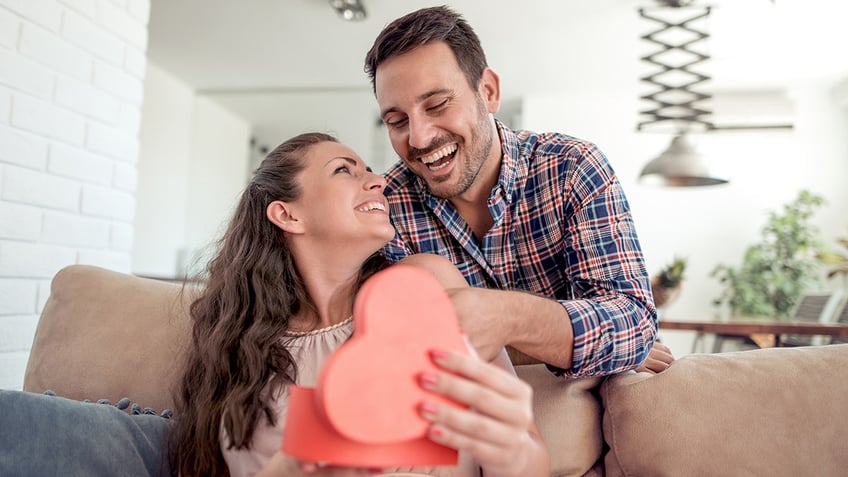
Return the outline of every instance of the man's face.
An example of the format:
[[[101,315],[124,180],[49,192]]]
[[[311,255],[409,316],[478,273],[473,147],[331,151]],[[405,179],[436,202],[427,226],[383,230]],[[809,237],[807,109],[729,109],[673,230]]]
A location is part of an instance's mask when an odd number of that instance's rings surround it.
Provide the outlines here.
[[[395,151],[411,170],[426,181],[431,192],[438,197],[449,199],[459,196],[469,190],[475,180],[493,182],[499,170],[499,148],[492,148],[496,132],[491,113],[496,112],[499,104],[499,94],[497,78],[491,70],[486,70],[477,90],[472,89],[448,45],[442,41],[418,47],[404,54],[388,59],[377,68],[375,79],[376,95],[382,118],[388,129],[389,137]],[[482,170],[484,176],[477,179]],[[495,158],[487,163],[489,157]]]

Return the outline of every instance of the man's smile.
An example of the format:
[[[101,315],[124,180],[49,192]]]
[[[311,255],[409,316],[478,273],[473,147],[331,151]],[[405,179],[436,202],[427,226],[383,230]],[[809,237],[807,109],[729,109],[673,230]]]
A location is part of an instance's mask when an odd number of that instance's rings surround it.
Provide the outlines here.
[[[448,165],[454,154],[457,151],[458,147],[456,143],[451,143],[425,156],[420,157],[421,162],[432,171],[436,171],[441,169]]]

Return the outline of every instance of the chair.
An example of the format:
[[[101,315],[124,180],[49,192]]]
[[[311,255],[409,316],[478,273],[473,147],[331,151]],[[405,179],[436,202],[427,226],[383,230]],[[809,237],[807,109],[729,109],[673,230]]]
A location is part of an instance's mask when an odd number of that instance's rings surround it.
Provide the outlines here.
[[[848,325],[848,296],[843,301],[841,309],[836,314],[836,322],[842,324]],[[848,343],[848,337],[832,337],[830,342],[833,344],[841,344]]]
[[[836,312],[843,300],[843,292],[834,292],[832,293],[824,293],[804,295],[799,301],[793,313],[792,317],[800,321],[807,321],[825,323],[831,323],[836,321]],[[791,347],[799,346],[824,345],[830,343],[831,338],[827,336],[817,335],[781,335],[781,346]]]

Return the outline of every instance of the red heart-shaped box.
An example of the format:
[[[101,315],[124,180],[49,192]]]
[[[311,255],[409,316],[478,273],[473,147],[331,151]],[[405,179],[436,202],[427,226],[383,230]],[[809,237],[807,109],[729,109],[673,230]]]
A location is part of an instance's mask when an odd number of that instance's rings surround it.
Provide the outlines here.
[[[451,301],[439,282],[429,272],[410,266],[396,265],[376,274],[365,283],[357,295],[354,306],[354,336],[330,356],[320,371],[315,390],[292,386],[283,445],[284,452],[297,458],[353,466],[404,466],[456,464],[456,451],[436,444],[426,438],[429,423],[419,415],[418,407],[426,400],[457,404],[423,389],[417,380],[422,372],[438,372],[428,353],[434,349],[451,350],[468,355],[469,351],[462,336]]]

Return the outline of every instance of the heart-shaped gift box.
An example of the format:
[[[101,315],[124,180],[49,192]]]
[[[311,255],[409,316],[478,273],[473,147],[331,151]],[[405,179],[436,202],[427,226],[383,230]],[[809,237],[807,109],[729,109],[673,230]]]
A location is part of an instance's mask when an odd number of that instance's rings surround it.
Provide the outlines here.
[[[423,372],[439,372],[429,356],[433,349],[469,354],[450,299],[438,281],[428,272],[411,266],[395,265],[376,274],[363,284],[354,303],[354,333],[351,339],[334,352],[322,366],[314,389],[297,386],[289,386],[289,406],[282,448],[285,453],[305,461],[314,461],[346,466],[369,467],[455,465],[458,457],[456,450],[435,443],[426,437],[429,424],[419,413],[419,407],[424,400],[460,405],[421,388],[418,376]]]

